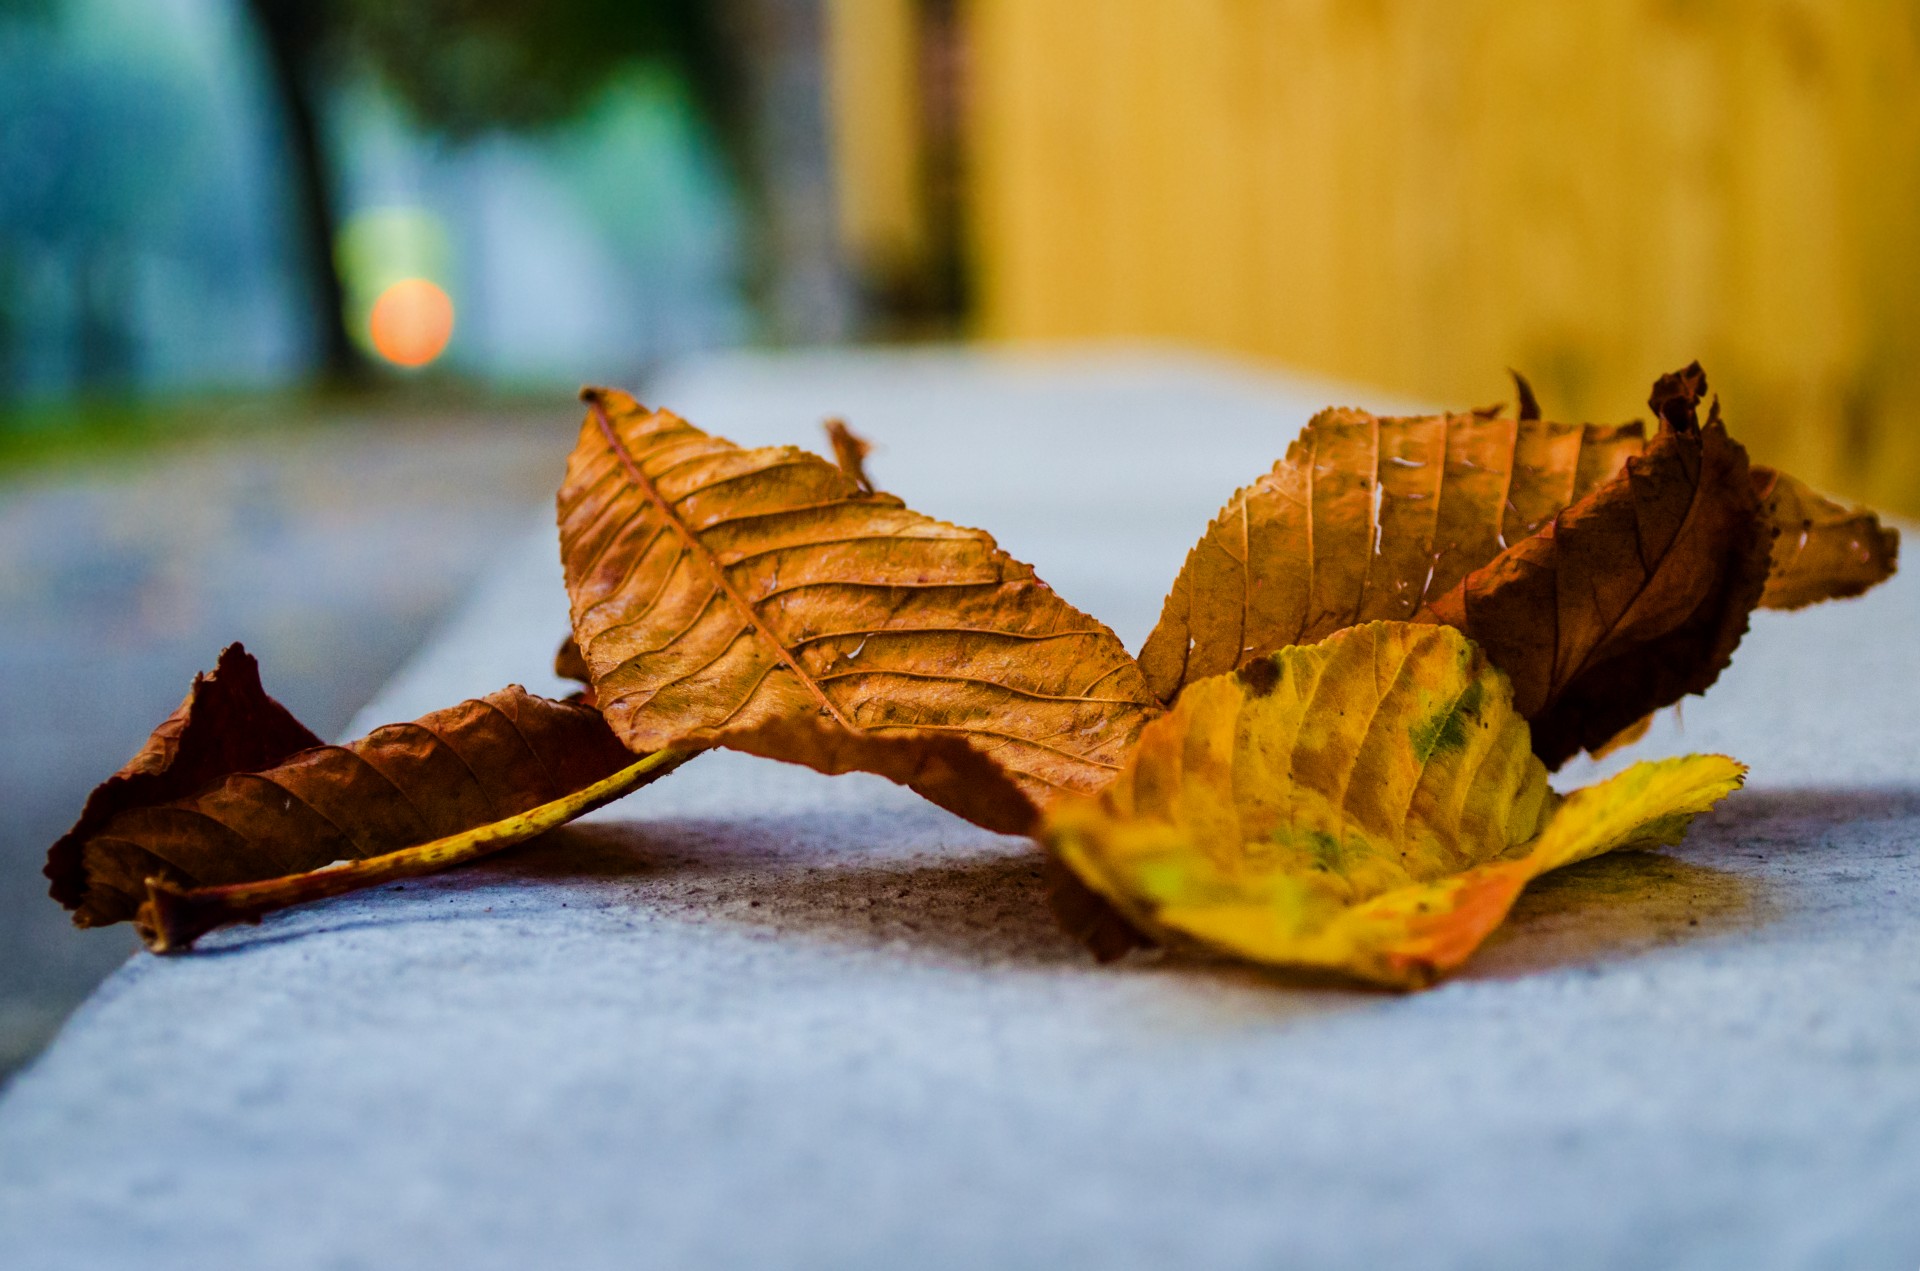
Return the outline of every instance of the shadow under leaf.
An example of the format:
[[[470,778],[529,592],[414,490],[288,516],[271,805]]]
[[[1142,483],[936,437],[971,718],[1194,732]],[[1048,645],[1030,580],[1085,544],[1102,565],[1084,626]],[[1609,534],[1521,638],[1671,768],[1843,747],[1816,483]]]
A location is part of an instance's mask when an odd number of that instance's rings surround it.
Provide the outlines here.
[[[959,844],[926,841],[909,826],[902,837],[926,844],[903,850],[877,825],[870,834],[850,834],[838,815],[740,821],[678,820],[591,823],[570,827],[503,860],[500,867],[518,876],[617,885],[624,904],[637,903],[677,917],[893,949],[979,965],[1095,966],[1078,944],[1059,930],[1046,905],[1041,857],[1016,840],[962,832]],[[1541,877],[1524,892],[1509,919],[1462,972],[1472,978],[1507,977],[1620,957],[1761,925],[1776,910],[1764,881],[1667,854],[1633,851],[1605,857]],[[1310,987],[1360,988],[1340,979],[1259,970],[1228,962],[1146,955],[1120,965],[1166,973]]]
[[[1459,973],[1464,978],[1505,978],[1638,955],[1659,948],[1755,928],[1769,921],[1778,907],[1765,881],[1658,852],[1631,851],[1614,853],[1542,876],[1526,887],[1505,922]]]
[[[591,820],[570,826],[476,867],[405,885],[445,893],[487,888],[515,878],[569,885],[576,903],[645,908],[692,922],[709,922],[971,964],[1097,968],[1080,946],[1057,927],[1046,904],[1042,860],[1026,841],[977,831],[931,808],[866,812],[838,809],[775,817]],[[1620,852],[1546,875],[1523,891],[1510,916],[1459,974],[1466,979],[1499,979],[1640,956],[1652,950],[1757,929],[1791,906],[1800,878],[1830,875],[1837,857],[1866,866],[1877,857],[1905,856],[1920,833],[1920,789],[1775,788],[1744,791],[1694,827],[1685,844],[1668,852]],[[1373,991],[1343,980],[1265,970],[1231,962],[1147,954],[1118,964],[1131,973],[1178,976],[1212,984]],[[228,931],[206,951],[219,952],[377,921],[363,908],[343,924],[339,918],[278,933]],[[419,921],[422,915],[411,907],[397,909],[392,921]]]
[[[1851,827],[1875,827],[1900,822],[1920,822],[1920,789],[1897,787],[1836,788],[1832,787],[1779,787],[1741,790],[1700,827],[1711,837],[1745,837],[1759,830],[1778,837],[1791,847],[1796,838],[1806,847],[1816,847],[1829,840],[1833,831]]]
[[[569,827],[502,861],[502,867],[524,877],[623,883],[631,900],[680,918],[748,926],[779,934],[820,936],[870,946],[913,948],[933,955],[979,963],[1076,964],[1086,955],[1057,927],[1045,903],[1042,858],[1022,841],[965,830],[946,834],[962,844],[901,850],[884,835],[850,835],[842,817],[802,817],[740,821],[674,820],[588,823]]]

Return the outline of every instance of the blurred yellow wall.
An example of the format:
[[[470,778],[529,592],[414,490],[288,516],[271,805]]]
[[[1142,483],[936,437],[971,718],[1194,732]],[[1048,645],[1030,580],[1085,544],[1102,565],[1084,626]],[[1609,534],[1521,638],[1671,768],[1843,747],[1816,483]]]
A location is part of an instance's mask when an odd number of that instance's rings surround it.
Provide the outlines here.
[[[1654,375],[1700,357],[1736,431],[1756,453],[1832,489],[1920,513],[1920,7],[1907,0],[967,0],[964,6],[971,144],[967,211],[981,335],[1016,341],[1150,335],[1235,350],[1465,407],[1507,395],[1503,367],[1527,371],[1550,415],[1611,420],[1639,415]]]
[[[921,103],[917,81],[922,61],[914,0],[830,0],[826,13],[829,113],[839,237],[856,268],[869,275],[885,275],[919,267],[928,249],[929,210],[926,205]]]

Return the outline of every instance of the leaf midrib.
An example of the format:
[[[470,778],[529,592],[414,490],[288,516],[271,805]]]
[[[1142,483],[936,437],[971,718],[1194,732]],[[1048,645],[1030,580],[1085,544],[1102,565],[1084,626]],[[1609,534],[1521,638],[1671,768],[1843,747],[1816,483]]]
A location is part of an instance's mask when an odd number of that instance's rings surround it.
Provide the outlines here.
[[[598,428],[630,481],[652,504],[714,584],[761,637],[774,648],[780,660],[837,723],[851,731],[860,731],[832,702],[820,684],[804,670],[795,656],[767,625],[754,607],[741,595],[711,550],[703,543],[639,465],[625,445],[597,394],[588,403]]]

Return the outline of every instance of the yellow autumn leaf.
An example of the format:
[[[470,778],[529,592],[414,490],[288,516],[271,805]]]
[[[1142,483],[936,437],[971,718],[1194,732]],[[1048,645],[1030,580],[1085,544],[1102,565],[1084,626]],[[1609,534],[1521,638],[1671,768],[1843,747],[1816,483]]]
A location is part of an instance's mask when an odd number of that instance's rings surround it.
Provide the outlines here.
[[[1394,987],[1421,987],[1460,965],[1501,921],[1526,883],[1543,872],[1623,847],[1677,843],[1689,821],[1742,783],[1745,766],[1723,756],[1698,755],[1645,763],[1565,797],[1553,793],[1506,679],[1463,634],[1449,627],[1380,621],[1342,631],[1313,646],[1295,646],[1186,688],[1171,713],[1149,724],[1120,775],[1098,795],[1065,798],[1050,808],[1037,835],[1056,858],[1140,929],[1169,945],[1200,945],[1262,963],[1337,972]]]

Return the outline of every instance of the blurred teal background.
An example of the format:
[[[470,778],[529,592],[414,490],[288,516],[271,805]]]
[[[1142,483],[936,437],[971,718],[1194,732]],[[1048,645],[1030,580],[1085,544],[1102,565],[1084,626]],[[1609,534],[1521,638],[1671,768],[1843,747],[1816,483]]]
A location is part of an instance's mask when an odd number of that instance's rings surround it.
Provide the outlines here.
[[[568,37],[470,76],[498,95],[482,102],[452,100],[435,78],[486,64],[488,43],[523,29],[565,23],[567,11],[651,6],[437,4],[390,6],[415,18],[366,20],[369,4],[220,0],[0,0],[0,405],[13,413],[83,396],[258,390],[366,371],[365,315],[386,280],[426,276],[452,297],[457,320],[437,370],[498,387],[523,388],[631,376],[664,357],[749,336],[750,225],[708,86],[687,47],[703,34],[635,34],[646,23],[616,22],[631,53],[576,73],[588,90],[552,100],[526,62],[574,57]],[[332,349],[314,237],[330,238],[352,346]],[[286,106],[290,79],[304,96],[324,203],[303,188],[301,123]],[[292,44],[302,64],[289,76],[275,47]],[[431,45],[451,68],[415,54]],[[366,50],[382,38],[386,64]]]

